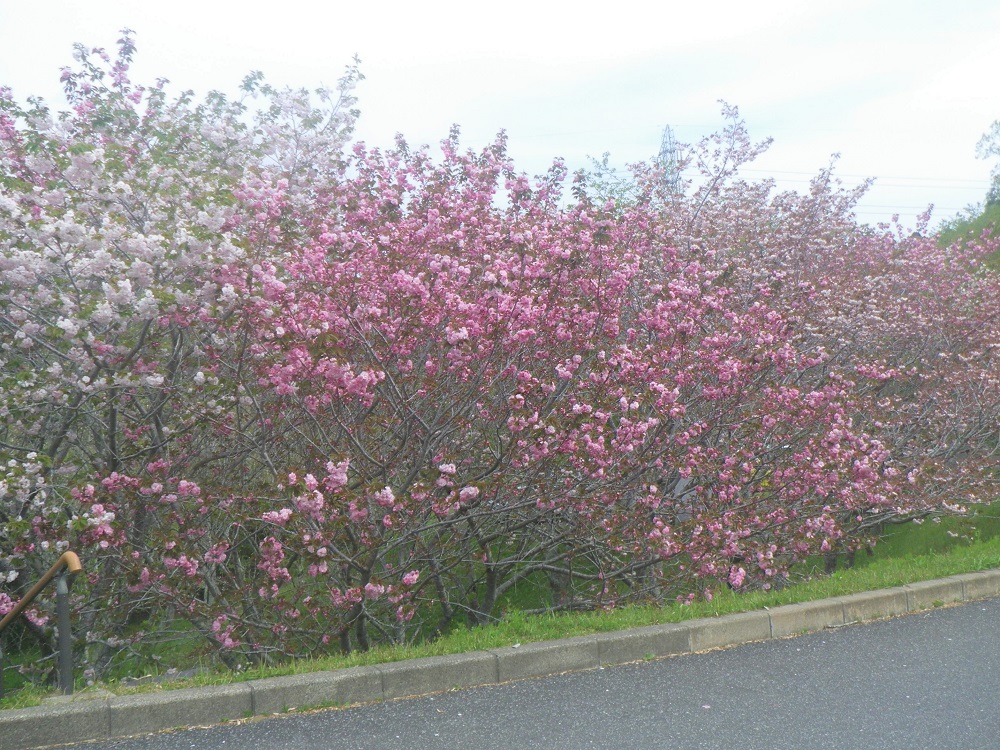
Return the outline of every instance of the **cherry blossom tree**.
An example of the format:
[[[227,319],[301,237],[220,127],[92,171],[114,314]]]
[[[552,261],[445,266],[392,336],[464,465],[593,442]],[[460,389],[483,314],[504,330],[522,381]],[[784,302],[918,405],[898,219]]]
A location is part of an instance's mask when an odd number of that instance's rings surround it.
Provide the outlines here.
[[[124,34],[116,57],[78,47],[77,67],[63,75],[71,110],[54,116],[39,100],[23,106],[0,90],[0,452],[6,468],[0,488],[0,611],[10,606],[63,548],[79,550],[88,576],[75,591],[84,660],[99,675],[118,654],[138,652],[176,628],[200,632],[229,666],[421,638],[500,617],[518,588],[533,590],[540,611],[710,596],[714,587],[780,586],[796,562],[872,543],[880,523],[933,516],[992,498],[997,483],[997,277],[982,267],[987,244],[946,247],[887,228],[859,227],[852,212],[862,190],[843,191],[827,168],[802,195],[743,180],[739,170],[768,146],[751,142],[735,108],[724,107],[725,128],[686,150],[687,185],[664,181],[656,164],[637,165],[632,180],[611,185],[559,162],[535,179],[516,171],[502,135],[482,150],[462,149],[457,128],[434,151],[398,141],[385,150],[350,143],[355,66],[333,92],[276,91],[251,74],[238,101],[221,95],[168,97],[165,81],[145,89],[128,80],[133,36]],[[33,613],[35,633],[44,644],[51,634],[43,606]]]

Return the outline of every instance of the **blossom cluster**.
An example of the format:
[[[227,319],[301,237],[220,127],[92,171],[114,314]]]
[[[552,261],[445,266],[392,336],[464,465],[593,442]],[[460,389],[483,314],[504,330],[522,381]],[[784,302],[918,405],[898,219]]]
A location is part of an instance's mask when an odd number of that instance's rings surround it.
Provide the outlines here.
[[[738,169],[767,146],[750,142],[736,110],[726,107],[724,131],[691,148],[682,181],[665,178],[663,164],[639,165],[625,186],[584,171],[570,176],[562,161],[534,179],[515,170],[502,135],[481,151],[463,150],[455,129],[435,153],[402,140],[385,151],[351,143],[354,67],[334,92],[275,91],[252,74],[238,102],[214,93],[202,102],[129,82],[133,38],[124,35],[117,55],[78,49],[78,67],[63,74],[71,110],[54,116],[39,101],[24,107],[0,89],[0,607],[9,606],[70,545],[83,558],[86,576],[74,589],[85,662],[100,670],[178,618],[199,632],[232,664],[408,640],[496,618],[518,586],[534,588],[542,609],[609,607],[628,601],[687,600],[713,587],[779,586],[797,562],[870,544],[880,524],[954,511],[995,494],[1000,415],[998,282],[982,260],[997,249],[984,243],[950,247],[888,227],[859,228],[851,211],[861,192],[841,190],[826,169],[803,196],[740,180]]]

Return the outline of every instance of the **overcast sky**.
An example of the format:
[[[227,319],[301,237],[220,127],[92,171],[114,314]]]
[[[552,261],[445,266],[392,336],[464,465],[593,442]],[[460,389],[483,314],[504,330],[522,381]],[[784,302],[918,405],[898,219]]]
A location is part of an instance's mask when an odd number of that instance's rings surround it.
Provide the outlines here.
[[[59,68],[71,63],[73,42],[112,48],[122,26],[135,29],[138,53],[133,72],[141,84],[168,77],[174,90],[235,92],[245,74],[260,69],[273,84],[310,87],[334,83],[356,53],[366,78],[357,91],[362,117],[356,137],[383,146],[399,131],[412,143],[438,143],[453,123],[461,126],[465,146],[483,147],[505,128],[517,167],[532,174],[543,171],[555,156],[564,157],[572,170],[607,151],[616,166],[656,156],[664,126],[670,124],[679,140],[692,142],[720,127],[719,98],[739,106],[755,140],[770,136],[776,142],[747,177],[774,176],[782,188],[801,189],[835,152],[841,155],[836,171],[849,186],[870,175],[878,180],[859,210],[860,220],[877,223],[898,212],[907,226],[932,202],[939,220],[984,197],[992,164],[975,158],[975,143],[1000,115],[1000,4],[995,0],[714,0],[710,2],[653,2],[409,0],[285,0],[281,2],[194,0],[0,0],[0,85],[10,85],[18,97],[38,95],[59,102]]]

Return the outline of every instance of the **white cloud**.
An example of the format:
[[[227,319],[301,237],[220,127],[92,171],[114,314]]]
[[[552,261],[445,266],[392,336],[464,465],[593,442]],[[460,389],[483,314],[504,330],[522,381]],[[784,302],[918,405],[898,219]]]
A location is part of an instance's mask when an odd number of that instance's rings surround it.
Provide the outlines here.
[[[0,84],[13,84],[17,93],[58,97],[58,68],[70,62],[72,42],[112,46],[123,25],[137,30],[138,55],[134,72],[143,81],[166,75],[179,88],[234,90],[247,71],[261,68],[275,84],[313,86],[334,81],[356,52],[368,79],[359,88],[362,137],[384,144],[399,130],[413,142],[437,142],[457,121],[469,146],[484,146],[501,127],[509,130],[513,157],[528,171],[541,171],[556,154],[581,164],[585,156],[609,151],[621,163],[654,155],[663,125],[672,124],[682,139],[692,140],[719,125],[717,98],[739,105],[756,138],[774,135],[776,143],[759,168],[774,170],[792,187],[827,162],[831,152],[841,152],[844,174],[931,178],[929,187],[873,192],[877,206],[917,206],[932,202],[951,209],[982,198],[990,165],[972,158],[976,139],[1000,113],[990,77],[1000,66],[1000,10],[992,0],[973,0],[947,5],[936,0],[852,0],[806,3],[796,0],[718,1],[706,6],[668,0],[656,4],[627,0],[604,6],[547,0],[471,4],[464,0],[387,1],[346,4],[288,0],[277,5],[254,0],[237,6],[218,0],[137,3],[132,0],[49,0],[0,5]],[[966,180],[964,191],[945,184],[945,180]],[[893,211],[873,208],[868,218]]]

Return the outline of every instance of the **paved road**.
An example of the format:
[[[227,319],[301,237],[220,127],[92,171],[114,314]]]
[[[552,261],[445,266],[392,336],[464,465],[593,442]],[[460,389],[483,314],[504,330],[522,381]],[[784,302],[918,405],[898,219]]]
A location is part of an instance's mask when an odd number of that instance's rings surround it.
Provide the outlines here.
[[[793,750],[996,750],[1000,745],[1000,600],[990,600],[865,625],[845,627],[797,638],[746,645],[727,650],[367,706],[257,721],[243,725],[167,733],[140,739],[74,745],[89,750],[188,750],[195,748],[234,750],[399,750],[574,750],[578,748]]]

